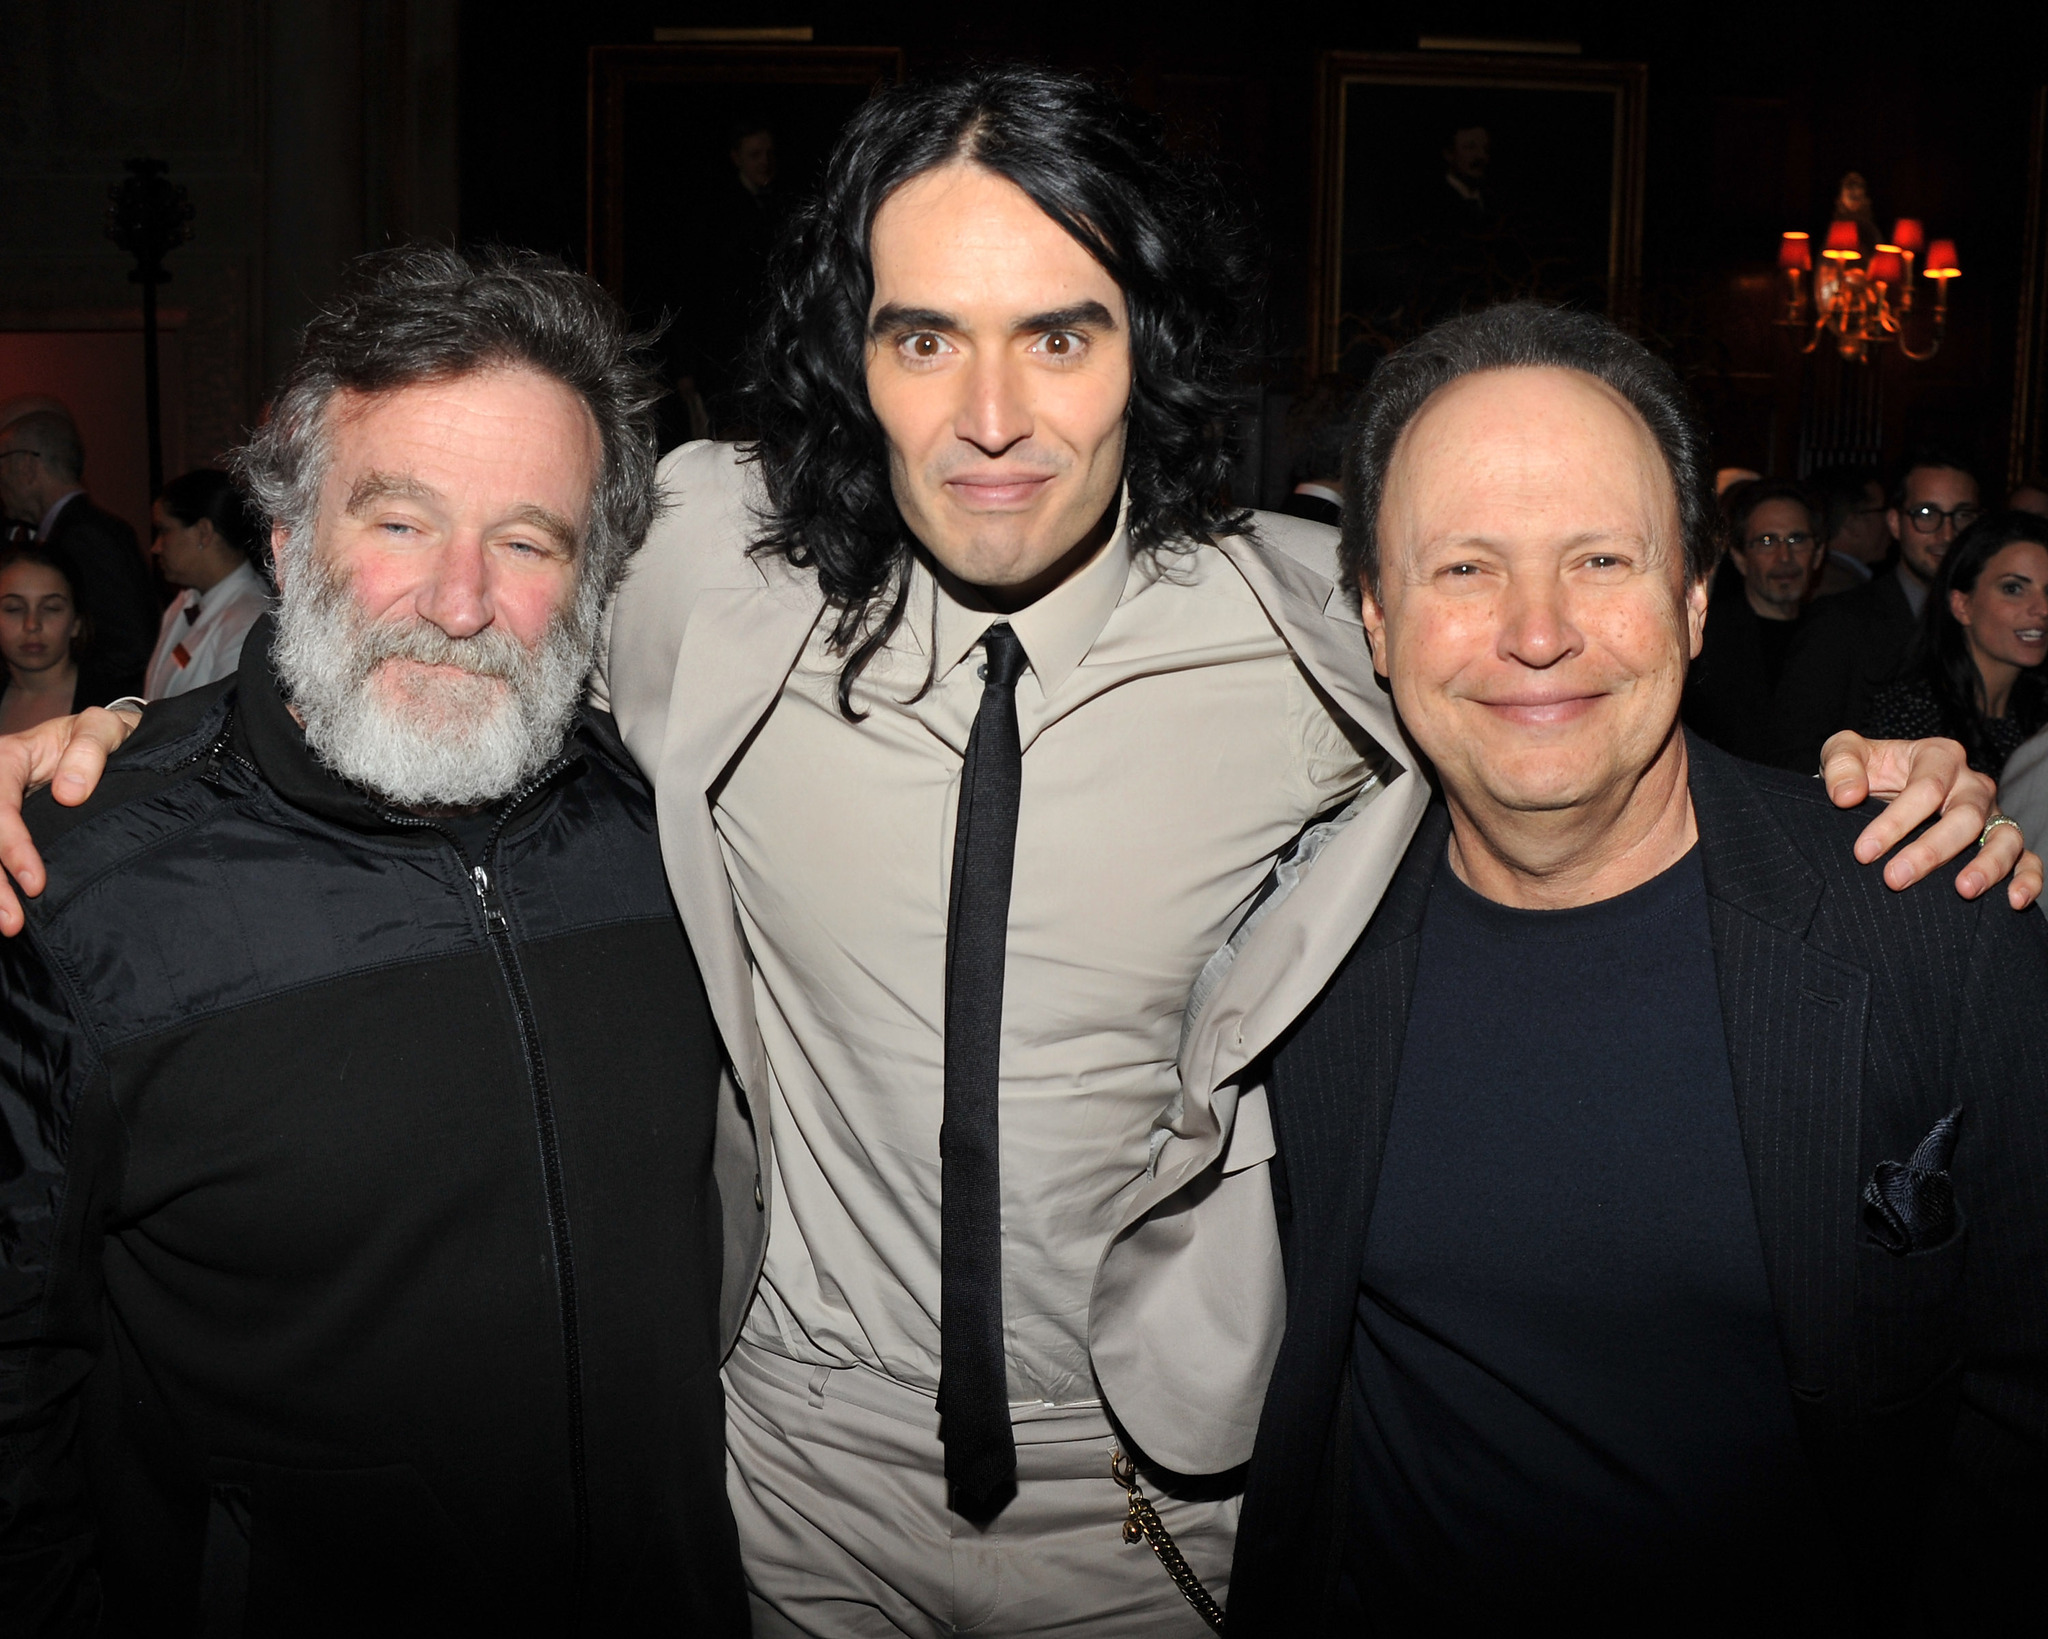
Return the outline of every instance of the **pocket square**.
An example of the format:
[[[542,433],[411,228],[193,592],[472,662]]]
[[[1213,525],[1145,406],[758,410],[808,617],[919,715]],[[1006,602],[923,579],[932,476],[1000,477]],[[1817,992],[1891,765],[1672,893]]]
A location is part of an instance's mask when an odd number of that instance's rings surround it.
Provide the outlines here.
[[[1938,1121],[1907,1162],[1881,1161],[1862,1191],[1864,1225],[1874,1240],[1888,1252],[1901,1256],[1941,1246],[1955,1232],[1956,1210],[1953,1185],[1949,1172],[1962,1111],[1959,1105]]]

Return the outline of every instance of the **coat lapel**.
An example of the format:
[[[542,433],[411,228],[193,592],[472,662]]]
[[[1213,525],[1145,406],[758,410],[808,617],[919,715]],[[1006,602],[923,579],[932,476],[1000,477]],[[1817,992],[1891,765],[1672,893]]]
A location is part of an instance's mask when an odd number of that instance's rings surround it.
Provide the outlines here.
[[[1733,760],[1689,736],[1691,789],[1700,837],[1713,946],[1737,1109],[1767,1274],[1791,1384],[1809,1442],[1853,1413],[1853,1333],[1863,1051],[1870,987],[1869,974],[1809,944],[1805,938],[1825,885],[1776,824],[1751,800]]]
[[[1238,570],[1318,686],[1379,745],[1410,768],[1420,766],[1396,720],[1390,696],[1381,688],[1373,668],[1357,608],[1347,591],[1276,548],[1266,547],[1254,536],[1231,536],[1220,539],[1219,547]]]

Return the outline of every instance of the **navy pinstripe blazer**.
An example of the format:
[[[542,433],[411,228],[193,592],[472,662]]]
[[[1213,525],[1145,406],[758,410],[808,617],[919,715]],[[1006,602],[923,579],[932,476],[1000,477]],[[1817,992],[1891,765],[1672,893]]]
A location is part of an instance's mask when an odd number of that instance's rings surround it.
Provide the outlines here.
[[[1689,735],[1690,776],[1739,1121],[1796,1419],[1829,1517],[1821,1577],[1839,1577],[1838,1611],[1862,1631],[2000,1632],[1998,1613],[2026,1600],[2037,1624],[2048,1609],[2048,917],[2010,910],[1999,892],[1969,904],[1952,892],[1952,873],[1896,894],[1850,853],[1864,818],[1835,809],[1818,782],[1739,762]],[[1251,1462],[1229,1602],[1232,1637],[1319,1632],[1343,1538],[1350,1455],[1348,1368],[1362,1253],[1399,1067],[1428,885],[1450,824],[1441,802],[1432,807],[1357,947],[1272,1059],[1268,1084],[1279,1152],[1274,1171],[1286,1269],[1288,1319]],[[1860,1193],[1880,1161],[1903,1161],[1955,1105],[1964,1111],[1951,1167],[1959,1219],[1946,1243],[1904,1257],[1885,1250],[1865,1225]]]

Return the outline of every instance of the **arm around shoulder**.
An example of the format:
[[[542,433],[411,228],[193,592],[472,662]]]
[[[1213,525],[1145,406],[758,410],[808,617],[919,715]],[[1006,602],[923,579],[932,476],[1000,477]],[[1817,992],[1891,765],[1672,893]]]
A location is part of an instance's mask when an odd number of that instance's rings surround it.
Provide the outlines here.
[[[54,719],[17,734],[0,737],[0,864],[23,893],[32,897],[42,891],[46,880],[42,859],[21,813],[29,793],[48,783],[54,800],[71,807],[85,803],[96,787],[111,754],[118,750],[140,721],[140,713],[93,708],[71,717]],[[15,936],[24,928],[24,914],[9,882],[0,878],[0,935]]]

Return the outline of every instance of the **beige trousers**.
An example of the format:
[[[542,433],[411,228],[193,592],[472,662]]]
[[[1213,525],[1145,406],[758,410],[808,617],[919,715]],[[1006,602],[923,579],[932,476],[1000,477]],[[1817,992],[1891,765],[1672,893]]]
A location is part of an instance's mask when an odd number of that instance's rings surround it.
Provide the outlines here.
[[[864,1368],[811,1368],[741,1343],[726,1366],[728,1481],[750,1593],[756,1639],[937,1639],[958,1634],[1106,1639],[1198,1639],[1209,1632],[1147,1546],[1122,1541],[1127,1496],[1110,1475],[1112,1433],[1100,1409],[1074,1408],[1018,1414],[1018,1495],[985,1530],[949,1510],[933,1401]],[[1239,1500],[1186,1501],[1143,1487],[1197,1576],[1223,1602]]]

